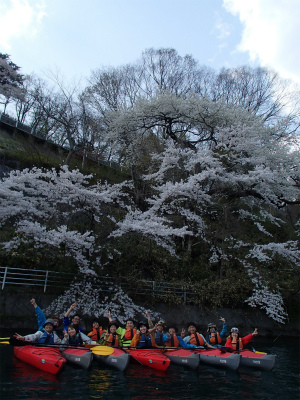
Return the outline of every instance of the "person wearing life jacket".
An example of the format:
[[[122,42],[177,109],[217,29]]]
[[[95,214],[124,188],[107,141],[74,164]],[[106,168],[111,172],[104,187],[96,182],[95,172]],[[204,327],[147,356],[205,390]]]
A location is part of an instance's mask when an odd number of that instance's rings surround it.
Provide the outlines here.
[[[167,349],[168,347],[175,348],[173,347],[178,348],[191,349],[191,350],[196,348],[196,345],[190,344],[185,343],[183,339],[179,336],[177,335],[178,331],[178,328],[174,325],[170,325],[168,328],[168,333],[164,336],[166,336],[166,339],[164,344]]]
[[[131,341],[130,346],[130,347],[141,348],[150,348],[157,347],[154,337],[150,334],[157,329],[157,328],[156,324],[153,328],[149,328],[148,322],[140,321],[137,326],[138,330]]]
[[[197,332],[197,327],[195,323],[191,322],[187,324],[189,335],[185,337],[185,330],[182,331],[181,336],[183,339],[185,343],[194,345],[197,347],[202,347],[215,348],[209,344],[205,339],[203,335]]]
[[[166,337],[165,336],[164,331],[166,327],[166,325],[164,321],[163,320],[159,320],[156,325],[157,327],[155,331],[153,332],[156,345],[159,347],[164,347]]]
[[[224,346],[230,348],[236,351],[243,350],[246,344],[247,344],[252,340],[253,336],[257,335],[258,333],[257,329],[256,327],[252,334],[247,335],[243,337],[240,337],[239,329],[235,327],[234,326],[231,330],[230,336],[228,337]]]
[[[121,341],[118,334],[117,335],[116,331],[118,327],[118,323],[115,321],[111,321],[108,326],[107,332],[105,332],[103,333],[99,342],[99,344],[113,347],[117,347],[120,346],[121,342]]]
[[[104,331],[103,330],[98,321],[99,320],[94,320],[92,323],[92,330],[93,331],[89,332],[87,336],[91,338],[94,341],[99,342],[102,335]]]
[[[82,333],[82,329],[80,325],[80,317],[78,314],[74,314],[71,318],[70,320],[69,315],[71,312],[71,311],[75,309],[77,305],[76,301],[75,303],[73,303],[64,315],[63,320],[63,327],[64,331],[68,331],[68,327],[71,323],[78,326],[78,330]]]
[[[87,336],[83,333],[79,331],[78,325],[76,324],[71,323],[68,327],[68,331],[65,331],[63,340],[60,343],[65,344],[77,346],[81,346],[86,343],[87,344],[93,344],[94,342]]]
[[[35,343],[39,343],[47,345],[48,344],[60,344],[61,342],[60,338],[55,334],[57,333],[53,333],[54,323],[53,319],[47,319],[44,324],[43,331],[37,331],[36,333],[27,335],[26,336],[22,336],[16,333],[14,337],[18,340]]]
[[[227,325],[225,319],[226,318],[220,318],[220,322],[221,320],[223,323],[222,329],[220,333],[217,330],[217,328],[216,324],[212,323],[209,323],[207,329],[208,334],[207,338],[207,342],[211,345],[215,347],[221,347],[222,339],[226,334],[227,330]]]
[[[116,331],[119,337],[119,341],[121,346],[125,347],[129,347],[132,340],[134,336],[137,332],[136,328],[134,326],[134,321],[131,317],[126,320],[126,324],[125,328],[123,328],[119,326]],[[109,311],[107,314],[107,318],[109,319],[110,324],[113,320]]]

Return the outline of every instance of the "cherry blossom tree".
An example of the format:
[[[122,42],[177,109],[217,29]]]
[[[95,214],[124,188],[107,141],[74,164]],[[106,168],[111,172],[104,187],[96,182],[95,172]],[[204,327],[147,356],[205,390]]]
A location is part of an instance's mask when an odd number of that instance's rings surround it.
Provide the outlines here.
[[[92,176],[85,176],[77,170],[69,171],[65,165],[58,173],[55,169],[49,170],[42,170],[35,167],[31,170],[15,171],[11,172],[9,177],[4,179],[1,183],[0,194],[1,201],[0,210],[0,220],[2,226],[14,226],[13,235],[10,240],[1,243],[6,252],[16,252],[21,245],[32,243],[34,248],[63,249],[65,257],[73,258],[81,271],[90,272],[91,259],[96,266],[99,262],[97,256],[101,248],[94,229],[95,225],[111,217],[104,214],[104,205],[117,203],[121,207],[126,194],[122,192],[122,184],[112,186],[105,184],[88,185]],[[78,225],[77,220],[83,221]]]
[[[20,68],[10,60],[10,56],[7,54],[0,53],[0,95],[1,103],[4,104],[4,113],[5,113],[7,106],[12,99],[20,99],[24,97],[24,92],[22,88],[22,85],[24,77],[19,72]]]
[[[281,290],[286,293],[284,281],[286,269],[299,272],[300,262],[299,245],[294,232],[292,241],[279,235],[286,222],[284,211],[288,204],[299,204],[300,161],[297,135],[288,129],[285,119],[266,125],[265,120],[252,114],[240,107],[194,98],[182,98],[166,93],[150,100],[141,100],[131,109],[115,114],[112,132],[120,141],[124,137],[128,151],[132,150],[131,162],[138,162],[139,153],[133,151],[146,136],[159,135],[161,142],[165,141],[163,152],[152,154],[152,162],[147,173],[141,178],[151,185],[150,196],[145,198],[146,210],[136,209],[127,214],[123,220],[118,222],[118,229],[111,234],[116,237],[129,234],[134,231],[147,236],[175,254],[177,239],[171,232],[176,227],[178,237],[189,243],[189,252],[193,248],[205,249],[206,254],[200,256],[217,269],[219,278],[228,276],[242,267],[254,284],[254,292],[247,301],[252,306],[257,305],[266,310],[268,315],[281,323],[286,317],[282,302]],[[259,281],[254,281],[250,269],[259,271]],[[258,245],[257,239],[263,244]]]

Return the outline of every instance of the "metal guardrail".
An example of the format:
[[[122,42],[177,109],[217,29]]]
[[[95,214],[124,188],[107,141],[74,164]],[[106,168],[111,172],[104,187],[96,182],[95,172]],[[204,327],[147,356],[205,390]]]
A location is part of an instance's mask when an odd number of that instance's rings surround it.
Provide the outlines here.
[[[192,297],[197,295],[196,290],[192,288],[184,287],[180,284],[164,282],[142,280],[132,282],[123,280],[120,282],[113,278],[108,276],[99,276],[89,278],[93,288],[101,288],[102,292],[111,292],[113,284],[121,287],[125,292],[132,293],[136,295],[149,295],[155,297],[164,298],[172,296],[179,298],[185,304],[192,301]],[[76,281],[74,274],[70,273],[55,272],[53,271],[4,267],[0,266],[0,282],[2,291],[5,287],[12,286],[31,286],[43,288],[44,293],[51,288],[68,289],[70,285]],[[82,282],[84,278],[83,276],[78,276],[77,281]]]

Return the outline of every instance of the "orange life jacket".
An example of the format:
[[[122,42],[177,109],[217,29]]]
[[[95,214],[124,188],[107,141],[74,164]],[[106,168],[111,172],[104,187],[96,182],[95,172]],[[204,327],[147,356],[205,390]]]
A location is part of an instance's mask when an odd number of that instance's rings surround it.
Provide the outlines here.
[[[106,345],[109,346],[113,347],[114,346],[118,346],[119,344],[118,339],[118,335],[116,334],[110,334],[106,340]]]
[[[197,346],[204,346],[204,344],[205,344],[202,336],[197,332],[195,334],[191,334],[190,336],[190,340],[189,343],[192,344],[196,345]]]
[[[175,332],[167,342],[165,342],[165,346],[168,347],[179,347],[179,341]]]
[[[221,344],[222,343],[222,339],[221,338],[219,332],[211,332],[210,334],[209,343],[213,345],[217,344]]]
[[[123,341],[126,340],[131,341],[136,333],[136,329],[129,329],[127,328],[125,333],[123,337]]]
[[[236,350],[241,350],[243,349],[243,345],[242,338],[238,337],[232,337],[231,340],[231,344],[233,349]]]
[[[102,326],[101,325],[98,329],[94,328],[93,329],[89,334],[88,332],[88,336],[92,339],[91,340],[95,341],[99,341],[101,336],[103,332]]]

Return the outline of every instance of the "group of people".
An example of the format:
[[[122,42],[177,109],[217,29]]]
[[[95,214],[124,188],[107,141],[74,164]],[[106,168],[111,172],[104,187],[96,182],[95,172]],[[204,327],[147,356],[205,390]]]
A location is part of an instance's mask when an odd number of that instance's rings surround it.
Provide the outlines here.
[[[76,308],[77,304],[73,303],[64,315],[63,320],[57,315],[47,319],[41,309],[36,303],[33,298],[30,302],[34,307],[38,322],[38,331],[34,334],[23,336],[16,333],[15,338],[19,340],[49,344],[61,344],[81,346],[85,343],[90,344],[98,344],[116,347],[153,348],[163,348],[167,347],[188,349],[203,348],[218,348],[222,347],[222,339],[227,335],[227,325],[224,318],[219,318],[223,325],[221,331],[219,332],[215,323],[208,323],[206,337],[202,334],[198,332],[196,323],[191,322],[187,324],[187,333],[184,327],[179,335],[177,326],[172,324],[167,327],[163,320],[153,323],[148,313],[146,312],[147,321],[139,321],[136,326],[134,320],[129,318],[123,328],[116,320],[112,319],[110,312],[107,314],[108,322],[107,329],[103,329],[98,320],[92,321],[92,331],[85,335],[80,325],[80,316],[75,314],[70,318],[71,312]],[[251,334],[241,337],[238,327],[233,327],[225,342],[225,347],[235,351],[243,349],[252,339],[258,333],[256,328]]]

